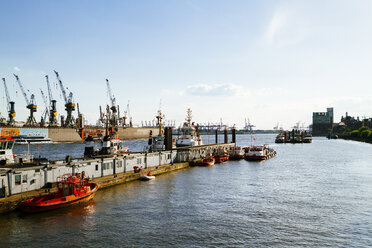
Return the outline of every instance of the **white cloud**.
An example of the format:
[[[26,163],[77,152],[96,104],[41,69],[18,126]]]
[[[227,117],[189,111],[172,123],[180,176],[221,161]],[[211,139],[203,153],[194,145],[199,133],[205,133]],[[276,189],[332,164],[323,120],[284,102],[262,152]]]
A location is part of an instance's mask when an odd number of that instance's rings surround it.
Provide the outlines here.
[[[268,44],[272,44],[273,43],[275,38],[283,28],[286,25],[288,17],[288,13],[285,11],[281,10],[277,10],[274,14],[270,22],[269,26],[267,30],[266,36],[266,40]]]
[[[196,85],[192,85],[188,86],[186,91],[189,95],[208,96],[222,96],[220,95],[229,96],[245,96],[249,95],[249,91],[243,87],[239,85],[231,84],[194,84]]]
[[[16,66],[14,66],[13,69],[18,72],[19,70],[20,72],[20,68]]]

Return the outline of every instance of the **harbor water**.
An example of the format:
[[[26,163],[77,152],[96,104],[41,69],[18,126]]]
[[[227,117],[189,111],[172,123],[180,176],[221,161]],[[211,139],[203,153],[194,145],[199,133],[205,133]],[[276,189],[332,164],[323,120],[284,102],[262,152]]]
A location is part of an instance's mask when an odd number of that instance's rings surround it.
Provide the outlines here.
[[[108,188],[98,191],[94,199],[86,204],[38,214],[27,215],[16,212],[0,215],[0,247],[171,247],[353,247],[372,247],[372,145],[353,141],[331,140],[315,137],[312,144],[273,144],[276,135],[268,134],[254,135],[255,140],[249,135],[237,135],[238,145],[262,144],[267,143],[277,151],[277,156],[264,162],[233,161],[208,167],[198,167],[157,176],[155,180],[144,182],[137,181]],[[30,147],[33,154],[52,159],[63,159],[67,154],[77,158],[83,154],[83,144],[51,144]],[[127,143],[131,150],[141,150],[147,141],[141,140]],[[27,151],[27,146],[16,146],[15,153]],[[204,142],[214,143],[214,136],[203,136]]]

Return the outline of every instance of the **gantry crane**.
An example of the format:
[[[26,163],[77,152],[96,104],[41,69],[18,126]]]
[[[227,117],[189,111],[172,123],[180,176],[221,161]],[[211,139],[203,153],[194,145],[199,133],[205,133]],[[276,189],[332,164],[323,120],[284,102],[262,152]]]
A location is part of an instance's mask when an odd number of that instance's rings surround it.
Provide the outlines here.
[[[34,112],[37,112],[37,107],[34,94],[31,94],[30,99],[29,101],[29,99],[18,76],[16,74],[12,74],[15,76],[17,83],[18,83],[24,97],[27,105],[27,107],[30,111],[30,113],[25,125],[26,126],[36,126],[37,124],[37,123],[34,116]]]
[[[41,88],[40,91],[45,105],[45,109],[42,114],[41,119],[41,125],[45,126],[44,125],[50,113],[49,112],[48,104],[46,96],[45,96],[43,91],[42,90]]]
[[[66,119],[63,124],[64,127],[75,127],[76,122],[74,117],[73,117],[72,113],[75,109],[75,104],[73,101],[73,94],[74,93],[70,92],[68,97],[66,96],[66,92],[65,90],[62,82],[57,71],[54,70],[55,73],[59,82],[60,87],[64,98],[65,104],[65,110],[67,111],[67,115]]]
[[[49,101],[49,126],[56,126],[57,124],[57,114],[56,103],[57,101],[53,99],[50,85],[48,77],[48,75],[44,76],[46,77],[48,91]]]
[[[112,93],[110,86],[109,81],[110,80],[106,79],[107,86],[109,97],[111,102],[111,106],[110,108],[112,112],[110,120],[110,124],[113,126],[117,126],[118,122],[118,116],[117,111],[118,113],[118,107],[116,105],[116,100],[113,94]]]
[[[7,87],[5,79],[6,78],[2,78],[6,95],[7,104],[8,116],[9,118],[7,122],[8,125],[13,125],[15,121],[14,120],[14,116],[15,118],[16,114],[14,106],[15,102],[13,101],[11,101]]]

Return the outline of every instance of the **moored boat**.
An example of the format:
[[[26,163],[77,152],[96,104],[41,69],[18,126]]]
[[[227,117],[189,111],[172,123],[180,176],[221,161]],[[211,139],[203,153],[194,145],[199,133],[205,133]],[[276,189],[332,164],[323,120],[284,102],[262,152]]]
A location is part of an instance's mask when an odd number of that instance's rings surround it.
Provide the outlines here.
[[[0,136],[0,165],[11,164],[15,163],[14,162],[14,156],[12,150],[15,142],[13,138],[6,136]]]
[[[201,159],[202,160],[198,162],[197,165],[202,166],[210,166],[215,164],[215,158],[211,156],[208,156],[208,157]]]
[[[189,109],[188,108],[187,113],[186,121],[183,126],[180,130],[181,134],[178,138],[176,142],[176,146],[178,147],[193,146],[198,146],[203,145],[203,142],[199,134],[198,128],[196,125],[196,128],[194,122],[191,122],[192,114],[191,110]]]
[[[246,147],[245,150],[245,159],[248,160],[266,160],[275,156],[276,155],[276,151],[274,149],[270,148],[266,145],[262,145],[264,146],[254,146]]]
[[[227,161],[229,158],[229,154],[226,150],[222,149],[218,151],[217,152],[214,156],[215,162],[217,163],[221,163]]]
[[[145,181],[151,180],[156,178],[154,177],[156,176],[151,176],[150,172],[149,171],[146,175],[142,175],[140,176],[140,180]]]
[[[19,208],[22,212],[33,213],[47,211],[89,201],[93,198],[98,188],[97,184],[93,183],[89,183],[84,179],[81,178],[79,172],[74,174],[66,174],[62,176],[57,179],[57,192],[42,196],[29,199],[21,202]]]
[[[275,141],[275,143],[285,143],[285,135],[282,133],[281,133],[277,135]]]
[[[243,147],[236,146],[235,147],[231,147],[229,151],[229,159],[232,160],[239,160],[244,158],[245,153],[243,149],[241,148]]]

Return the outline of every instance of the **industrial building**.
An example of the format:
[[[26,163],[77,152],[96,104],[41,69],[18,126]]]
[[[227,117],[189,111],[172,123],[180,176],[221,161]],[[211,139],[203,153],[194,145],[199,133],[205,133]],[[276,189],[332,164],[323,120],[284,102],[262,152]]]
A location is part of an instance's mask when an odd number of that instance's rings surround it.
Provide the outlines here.
[[[333,108],[327,108],[327,112],[313,112],[313,116],[312,133],[313,136],[324,136],[328,135],[332,128],[333,124],[333,120],[334,116],[333,112]]]

